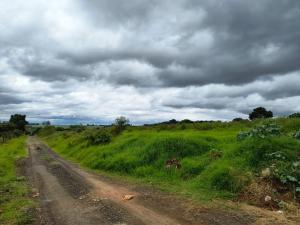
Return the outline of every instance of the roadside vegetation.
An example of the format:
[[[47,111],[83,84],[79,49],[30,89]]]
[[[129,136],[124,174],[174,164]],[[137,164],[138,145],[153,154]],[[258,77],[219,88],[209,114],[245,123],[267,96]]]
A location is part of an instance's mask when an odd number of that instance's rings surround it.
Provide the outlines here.
[[[216,198],[223,198],[246,201],[252,204],[275,209],[283,209],[291,202],[298,203],[300,195],[300,144],[299,140],[300,118],[296,117],[272,119],[270,111],[258,109],[251,114],[251,121],[238,118],[231,122],[225,122],[215,121],[207,122],[184,120],[180,122],[173,120],[163,123],[136,127],[128,125],[128,121],[118,129],[118,119],[113,127],[88,127],[84,126],[72,127],[63,130],[48,126],[39,131],[39,136],[56,151],[63,156],[79,163],[83,166],[91,169],[118,175],[146,183],[155,185],[167,190],[195,197],[204,200]]]
[[[7,122],[0,122],[0,143],[4,143],[12,138],[17,137],[25,133],[26,131],[26,126],[28,123],[26,120],[26,115],[14,114],[15,115],[11,115],[10,120]]]
[[[22,136],[9,140],[5,143],[0,144],[0,225],[21,225],[30,223],[32,219],[30,212],[33,206],[33,202],[29,199],[28,194],[29,189],[28,188],[24,177],[19,175],[17,169],[17,165],[26,155],[25,145],[26,137]]]

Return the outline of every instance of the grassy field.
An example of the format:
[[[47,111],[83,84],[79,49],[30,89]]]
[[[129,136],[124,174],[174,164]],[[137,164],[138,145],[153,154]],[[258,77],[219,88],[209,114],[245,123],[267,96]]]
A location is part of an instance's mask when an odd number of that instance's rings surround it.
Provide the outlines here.
[[[40,132],[40,136],[56,151],[63,156],[79,163],[83,166],[91,169],[123,176],[144,183],[152,184],[164,189],[204,200],[215,198],[234,198],[244,192],[247,187],[257,181],[261,171],[266,168],[272,168],[270,179],[278,180],[296,195],[296,189],[300,183],[300,175],[294,167],[300,160],[300,142],[292,136],[300,129],[300,119],[274,119],[269,121],[262,121],[258,120],[254,122],[247,121],[226,123],[222,122],[208,122],[204,123],[165,125],[134,127],[129,128],[119,135],[112,135],[112,139],[102,144],[96,144],[90,141],[91,134],[104,133],[103,129],[88,128],[81,130],[56,131],[53,127],[46,128]],[[273,131],[261,137],[254,135],[238,142],[237,136],[240,131],[248,131],[264,123],[275,123],[280,129],[280,134],[272,135]],[[177,169],[173,166],[166,168],[166,161],[175,158],[181,163],[181,168]],[[110,133],[109,127],[105,132]]]
[[[28,210],[33,206],[33,202],[28,198],[28,189],[24,177],[18,176],[16,170],[16,162],[26,156],[25,143],[27,137],[24,136],[10,140],[8,143],[0,144],[0,211],[0,225],[11,225],[28,224],[31,220]]]

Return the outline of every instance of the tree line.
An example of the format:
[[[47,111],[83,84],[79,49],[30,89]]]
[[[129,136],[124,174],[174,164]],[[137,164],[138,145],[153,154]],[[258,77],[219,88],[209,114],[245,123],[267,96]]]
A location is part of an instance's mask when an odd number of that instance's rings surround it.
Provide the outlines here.
[[[26,120],[26,115],[16,114],[12,115],[11,114],[9,121],[7,122],[1,122],[0,125],[0,141],[3,143],[7,141],[9,139],[24,134],[26,130],[26,126],[28,123]]]
[[[9,139],[23,134],[26,132],[26,126],[28,123],[26,120],[26,115],[16,114],[10,116],[9,122],[0,122],[0,142],[4,142]],[[252,110],[249,114],[249,119],[251,120],[267,118],[273,118],[273,112],[268,110],[263,107],[258,107]],[[121,116],[116,119],[113,125],[115,134],[120,134],[129,124],[129,120],[126,118]],[[194,121],[186,119],[180,121],[174,120],[176,119],[172,119],[168,121],[155,124],[145,124],[145,126],[149,125],[170,124],[184,123],[211,122],[216,122],[214,121]],[[300,113],[294,113],[290,115],[289,114],[288,118],[300,118]],[[235,122],[247,120],[242,118],[236,118],[232,120]],[[43,125],[48,126],[51,124],[47,121],[42,123]]]

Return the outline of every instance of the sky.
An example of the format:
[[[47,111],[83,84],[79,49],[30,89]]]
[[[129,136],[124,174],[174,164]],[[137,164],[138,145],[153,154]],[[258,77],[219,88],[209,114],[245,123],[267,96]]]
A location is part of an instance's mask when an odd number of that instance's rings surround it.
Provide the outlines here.
[[[7,120],[11,114],[17,113],[26,114],[29,121],[50,121],[57,124],[84,123],[111,123],[117,116],[127,116],[133,124],[151,123],[173,119],[210,120],[230,120],[236,117],[246,118],[253,108],[261,106],[273,111],[276,116],[286,115],[300,111],[300,0],[196,0],[128,0],[0,0],[0,120]]]

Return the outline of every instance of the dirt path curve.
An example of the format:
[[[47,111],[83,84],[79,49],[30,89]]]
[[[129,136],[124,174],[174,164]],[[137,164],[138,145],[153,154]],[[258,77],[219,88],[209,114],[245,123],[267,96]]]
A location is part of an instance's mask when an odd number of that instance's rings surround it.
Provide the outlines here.
[[[82,169],[77,165],[66,161],[61,158],[35,137],[28,138],[28,148],[30,157],[26,167],[26,173],[36,190],[33,195],[39,199],[41,203],[41,207],[38,212],[39,220],[36,224],[59,225],[143,225],[216,225],[222,224],[223,225],[253,224],[257,221],[256,217],[240,212],[232,212],[220,210],[212,210],[203,208],[196,209],[181,201],[167,195],[140,187],[135,187],[112,180]],[[123,200],[123,195],[134,195],[134,199],[127,201]]]

